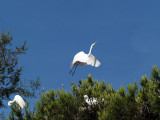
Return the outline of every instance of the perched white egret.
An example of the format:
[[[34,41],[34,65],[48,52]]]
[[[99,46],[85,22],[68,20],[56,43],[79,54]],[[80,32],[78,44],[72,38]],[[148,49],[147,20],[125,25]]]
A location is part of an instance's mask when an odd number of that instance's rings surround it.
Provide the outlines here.
[[[87,65],[96,66],[94,67],[99,67],[101,63],[91,54],[91,51],[96,42],[91,45],[91,46],[88,54],[86,54],[82,51],[76,54],[73,59],[70,72],[71,73],[72,71],[72,75],[73,76],[75,72],[78,65],[82,66]],[[72,70],[75,66],[75,71],[74,69],[73,73]]]
[[[11,106],[13,102],[15,102],[22,108],[24,108],[25,104],[25,102],[21,96],[19,95],[15,95],[14,99],[12,100],[14,101],[9,101],[8,104],[8,106]]]
[[[87,104],[90,105],[97,104],[98,102],[97,98],[91,98],[89,99],[87,95],[84,95],[84,98]]]

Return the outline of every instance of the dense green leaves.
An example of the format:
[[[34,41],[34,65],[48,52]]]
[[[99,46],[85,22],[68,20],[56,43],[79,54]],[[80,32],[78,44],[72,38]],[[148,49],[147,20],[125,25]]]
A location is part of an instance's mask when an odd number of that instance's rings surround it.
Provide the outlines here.
[[[160,70],[158,70],[157,66],[154,66],[149,80],[146,75],[141,78],[139,89],[137,84],[135,80],[134,85],[130,84],[127,85],[126,90],[122,85],[118,90],[114,90],[112,86],[107,83],[103,81],[99,82],[96,80],[92,79],[91,75],[88,76],[86,80],[80,80],[78,86],[71,81],[72,89],[71,93],[63,90],[65,89],[59,90],[51,90],[40,96],[42,97],[37,102],[35,108],[34,113],[29,112],[30,113],[28,118],[23,115],[23,119],[28,120],[32,119],[35,120],[159,120],[160,118]],[[89,98],[97,98],[98,102],[99,103],[90,105],[86,103],[84,99],[84,95],[88,95]],[[22,115],[17,115],[18,111],[15,114],[11,113],[10,115],[12,119],[18,118],[19,119]],[[28,109],[24,110],[28,111]]]

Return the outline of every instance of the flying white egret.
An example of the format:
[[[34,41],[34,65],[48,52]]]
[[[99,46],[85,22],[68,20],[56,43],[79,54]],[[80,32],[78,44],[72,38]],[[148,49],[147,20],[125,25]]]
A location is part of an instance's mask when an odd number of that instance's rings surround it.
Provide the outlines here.
[[[15,102],[22,108],[24,108],[25,104],[25,102],[21,96],[19,95],[15,95],[14,99],[12,100],[14,101],[9,101],[8,104],[8,106],[11,106],[13,102]]]
[[[98,102],[97,98],[91,98],[89,99],[87,95],[84,95],[84,98],[87,104],[90,105],[97,104]]]
[[[86,54],[82,51],[76,54],[73,59],[70,72],[71,73],[72,71],[72,75],[73,76],[75,72],[78,65],[82,66],[87,65],[96,66],[94,67],[99,67],[101,63],[91,54],[91,51],[96,42],[91,45],[91,46],[88,54]],[[75,71],[74,69],[73,73],[72,70],[75,66]]]

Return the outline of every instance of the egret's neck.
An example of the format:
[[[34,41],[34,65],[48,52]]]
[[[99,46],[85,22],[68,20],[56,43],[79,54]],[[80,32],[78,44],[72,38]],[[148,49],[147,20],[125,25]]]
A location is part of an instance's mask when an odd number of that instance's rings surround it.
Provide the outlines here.
[[[93,45],[91,45],[88,55],[92,54],[91,53],[92,47],[93,49]]]
[[[8,106],[11,106],[13,102],[14,101],[9,101],[8,104]]]

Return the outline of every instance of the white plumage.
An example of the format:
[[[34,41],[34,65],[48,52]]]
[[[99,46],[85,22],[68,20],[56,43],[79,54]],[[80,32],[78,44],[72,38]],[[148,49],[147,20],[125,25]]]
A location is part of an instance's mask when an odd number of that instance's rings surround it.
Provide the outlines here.
[[[101,63],[91,54],[91,51],[96,42],[92,44],[90,48],[90,50],[88,54],[86,54],[82,51],[76,54],[73,59],[70,72],[71,74],[71,71],[73,76],[78,65],[82,66],[87,65],[96,66],[94,67],[99,67]],[[72,73],[72,70],[75,66],[75,69]]]
[[[97,104],[98,102],[97,98],[91,98],[89,99],[87,95],[84,95],[84,98],[87,104],[90,105]]]
[[[15,102],[22,108],[24,108],[25,104],[25,102],[21,96],[19,95],[15,95],[14,99],[12,100],[14,101],[9,101],[8,104],[8,106],[11,106],[13,102]]]

